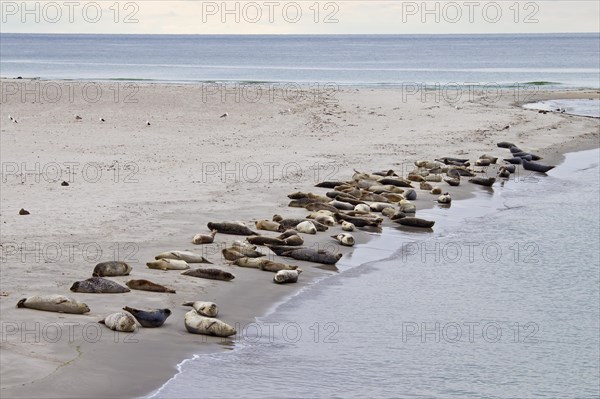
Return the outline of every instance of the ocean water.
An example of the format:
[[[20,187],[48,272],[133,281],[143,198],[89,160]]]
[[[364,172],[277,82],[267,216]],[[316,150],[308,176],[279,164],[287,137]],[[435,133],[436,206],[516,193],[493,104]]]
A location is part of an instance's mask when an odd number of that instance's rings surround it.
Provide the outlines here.
[[[53,35],[0,33],[0,72],[3,77],[39,77],[44,79],[141,80],[176,82],[196,82],[215,81],[331,83],[360,85],[396,85],[416,83],[445,86],[469,83],[476,85],[530,83],[535,86],[599,88],[600,84],[598,77],[600,61],[600,38],[597,34],[457,35],[409,35],[311,36],[159,35]]]
[[[523,108],[549,111],[554,112],[562,112],[575,115],[600,118],[600,99],[563,99],[559,100],[547,100],[529,104],[525,104]]]
[[[151,396],[155,398],[232,397],[265,398],[329,397],[334,398],[534,398],[598,398],[600,394],[600,344],[599,175],[600,151],[596,150],[569,154],[566,161],[547,175],[523,174],[505,185],[479,189],[473,199],[453,203],[450,209],[423,210],[419,215],[437,220],[433,233],[409,233],[390,227],[338,263],[341,272],[305,289],[268,316],[242,328],[231,351],[195,357],[181,365],[181,372]]]

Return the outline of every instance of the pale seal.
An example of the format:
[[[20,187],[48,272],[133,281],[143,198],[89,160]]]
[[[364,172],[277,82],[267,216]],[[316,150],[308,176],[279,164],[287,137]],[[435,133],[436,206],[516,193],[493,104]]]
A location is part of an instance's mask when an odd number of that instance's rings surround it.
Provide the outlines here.
[[[77,300],[61,295],[37,295],[30,297],[21,299],[17,304],[17,308],[27,308],[46,311],[75,314],[82,314],[90,312],[89,306],[84,303],[78,302]]]
[[[438,197],[437,202],[441,204],[450,204],[451,202],[451,198],[449,194],[447,193],[444,194]]]
[[[108,315],[104,320],[99,321],[99,323],[104,324],[112,330],[122,332],[134,332],[136,328],[136,324],[135,320],[133,316],[127,313],[122,312],[119,312]]]
[[[339,233],[341,234],[330,236],[335,239],[343,245],[346,246],[352,246],[355,244],[355,240],[353,236],[351,234],[345,233]]]
[[[166,270],[185,270],[190,268],[187,262],[182,260],[168,259],[158,259],[160,260],[151,261],[146,263],[146,266],[151,269]]]
[[[117,283],[107,279],[99,277],[94,277],[81,281],[77,281],[71,286],[70,290],[74,292],[85,293],[123,293],[130,292],[129,288],[124,287]]]
[[[342,230],[347,231],[353,231],[355,230],[355,226],[353,223],[346,221],[342,221]]]
[[[131,289],[155,292],[176,293],[176,291],[172,289],[166,287],[144,279],[137,279],[135,280],[130,280],[126,282],[127,287]]]
[[[294,228],[298,231],[298,232],[308,234],[316,234],[317,232],[316,226],[315,226],[313,222],[309,221],[304,221],[300,223]]]
[[[299,271],[297,270],[281,270],[277,272],[273,278],[273,281],[278,284],[295,283],[298,281]]]
[[[195,310],[191,310],[185,314],[185,327],[189,333],[199,334],[222,337],[228,337],[237,333],[235,328],[220,320],[215,318],[206,317],[201,315]]]
[[[194,301],[192,302],[186,302],[181,305],[186,306],[192,306],[195,311],[199,314],[203,316],[210,317],[216,317],[218,314],[218,307],[215,303],[211,302],[201,301]]]
[[[95,267],[93,271],[93,277],[125,276],[129,275],[132,269],[127,263],[119,261],[110,261],[98,263]]]
[[[213,243],[214,242],[214,238],[217,232],[217,230],[212,230],[210,234],[211,235],[201,234],[197,234],[193,237],[192,242],[192,243],[197,245]]]
[[[139,322],[142,327],[149,328],[154,328],[161,327],[169,316],[171,315],[171,309],[159,309],[148,311],[140,310],[126,306],[122,309],[132,314],[135,319]]]
[[[275,232],[279,232],[280,226],[280,224],[274,221],[264,220],[260,220],[255,222],[255,225],[257,229],[262,230]]]

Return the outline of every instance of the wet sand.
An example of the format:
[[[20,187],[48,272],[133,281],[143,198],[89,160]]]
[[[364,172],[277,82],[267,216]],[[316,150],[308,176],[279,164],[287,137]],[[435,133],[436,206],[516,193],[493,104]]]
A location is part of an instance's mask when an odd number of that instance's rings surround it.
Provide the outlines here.
[[[547,163],[559,163],[562,153],[598,146],[598,120],[561,114],[542,114],[520,108],[513,95],[507,95],[492,103],[476,98],[456,104],[418,96],[404,98],[400,90],[351,88],[294,101],[277,95],[254,103],[231,96],[206,98],[201,88],[182,85],[139,84],[134,103],[113,95],[114,84],[102,83],[104,96],[93,103],[78,95],[54,103],[12,95],[2,99],[1,127],[3,175],[1,198],[2,228],[2,262],[0,270],[0,309],[2,317],[1,368],[2,397],[139,397],[157,389],[176,372],[176,365],[193,354],[230,348],[240,336],[225,340],[188,334],[183,326],[184,301],[209,300],[219,303],[221,319],[241,328],[311,282],[335,272],[327,267],[295,261],[304,271],[297,285],[278,286],[271,282],[272,274],[228,265],[219,255],[220,248],[242,237],[217,234],[214,245],[194,246],[190,239],[198,232],[208,233],[207,221],[240,220],[252,226],[255,219],[270,219],[275,212],[289,218],[305,216],[307,211],[288,207],[287,194],[294,191],[311,191],[322,194],[328,190],[311,187],[320,180],[350,180],[354,168],[365,171],[394,169],[405,174],[416,160],[447,156],[475,158],[484,153],[503,156],[509,151],[495,147],[498,141],[511,141],[528,150],[541,152]],[[177,289],[177,295],[139,291],[110,295],[70,293],[72,282],[88,278],[96,262],[118,258],[133,265],[132,276],[111,278],[122,283],[133,278],[145,278]],[[194,249],[237,277],[231,283],[182,277],[178,271],[160,272],[144,267],[159,252],[174,249]],[[161,329],[141,329],[134,335],[116,334],[95,322],[126,306],[145,308],[169,307],[174,312]],[[15,308],[18,299],[35,294],[66,294],[87,303],[92,311],[86,315],[69,315]],[[566,93],[541,92],[527,101],[552,98],[598,98],[598,91],[578,91]],[[439,184],[457,200],[468,197],[475,187],[467,182],[458,187]],[[307,239],[308,246],[320,242],[336,245],[329,236],[341,230],[337,227]],[[418,190],[417,210],[434,206],[434,196]],[[80,94],[85,83],[69,82]],[[370,235],[357,233],[358,242],[365,242]],[[32,215],[18,216],[21,207],[30,211]],[[8,123],[10,114],[19,123]]]

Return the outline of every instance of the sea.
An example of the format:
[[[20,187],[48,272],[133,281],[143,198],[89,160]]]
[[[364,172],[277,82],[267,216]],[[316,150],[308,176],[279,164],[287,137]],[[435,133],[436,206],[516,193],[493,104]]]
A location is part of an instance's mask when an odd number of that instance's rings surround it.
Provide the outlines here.
[[[335,83],[341,85],[400,85],[418,83],[435,88],[456,85],[496,85],[507,86],[521,84],[567,88],[600,88],[600,38],[599,34],[526,34],[434,35],[130,35],[24,34],[0,33],[0,76],[52,79],[122,80],[192,83],[197,82],[260,82]]]
[[[547,175],[522,172],[492,189],[478,188],[473,198],[418,212],[419,216],[436,220],[433,232],[418,233],[387,227],[338,263],[339,272],[310,285],[253,323],[243,326],[234,340],[224,340],[222,352],[195,356],[182,362],[176,375],[148,397],[157,398],[308,398],[393,398],[600,398],[600,214],[600,152],[596,150],[573,153]],[[0,76],[25,78],[165,82],[196,84],[201,82],[286,83],[333,83],[341,85],[390,87],[418,83],[432,88],[464,84],[543,87],[557,89],[600,88],[600,35],[592,34],[486,35],[245,36],[145,35],[49,35],[0,33]],[[544,104],[570,112],[595,115],[596,102]]]

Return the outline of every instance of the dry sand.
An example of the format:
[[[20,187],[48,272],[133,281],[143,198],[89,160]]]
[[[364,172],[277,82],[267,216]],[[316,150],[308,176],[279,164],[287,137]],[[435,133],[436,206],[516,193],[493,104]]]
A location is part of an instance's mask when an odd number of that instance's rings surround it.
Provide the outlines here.
[[[305,270],[298,284],[291,286],[274,285],[271,273],[226,265],[218,250],[239,237],[218,234],[213,245],[195,246],[190,243],[194,233],[207,232],[208,221],[239,220],[249,223],[278,214],[300,218],[307,212],[287,206],[287,193],[298,190],[325,193],[326,189],[312,189],[316,182],[328,179],[349,180],[353,168],[368,171],[392,169],[406,172],[415,160],[446,156],[475,157],[484,153],[506,156],[506,150],[496,148],[496,142],[506,140],[545,155],[545,162],[560,162],[562,152],[598,146],[598,120],[561,114],[541,114],[518,107],[521,101],[509,88],[493,103],[478,96],[451,104],[435,95],[404,97],[400,89],[343,88],[319,93],[307,92],[297,101],[276,89],[253,103],[249,94],[207,95],[206,86],[143,84],[133,86],[111,83],[2,81],[1,150],[2,154],[0,308],[2,318],[1,365],[1,397],[130,397],[152,393],[176,372],[175,365],[195,353],[227,349],[239,338],[225,340],[188,334],[183,326],[184,300],[210,300],[219,303],[221,320],[243,327],[313,280],[336,272],[328,268],[294,261]],[[129,262],[134,268],[131,276],[112,279],[123,283],[131,278],[144,278],[173,287],[177,295],[139,291],[110,295],[70,293],[72,282],[88,278],[96,262],[118,258]],[[203,280],[147,269],[144,264],[157,253],[174,249],[194,249],[237,276],[232,282]],[[141,329],[134,335],[116,334],[95,322],[126,305],[144,308],[171,307],[173,314],[161,329]],[[64,294],[88,303],[92,311],[85,315],[70,315],[15,308],[18,299],[37,294]],[[573,98],[599,98],[599,91],[544,92],[526,99]],[[440,184],[456,198],[465,198],[473,187],[468,183],[456,188]],[[423,193],[416,205],[420,208],[433,205],[433,196]],[[306,241],[334,243],[329,237],[337,228]],[[96,102],[91,102],[90,87],[103,93]],[[58,86],[62,91],[58,102],[50,91]],[[25,86],[39,93],[22,96]],[[20,207],[29,210],[32,215],[18,216]]]

